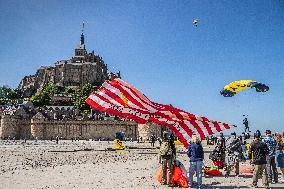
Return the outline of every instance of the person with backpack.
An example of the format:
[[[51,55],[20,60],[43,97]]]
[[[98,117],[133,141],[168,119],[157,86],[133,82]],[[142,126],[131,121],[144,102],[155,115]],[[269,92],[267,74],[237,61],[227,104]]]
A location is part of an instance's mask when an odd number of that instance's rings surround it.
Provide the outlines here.
[[[253,184],[252,182],[253,187],[257,187],[257,184],[259,176],[260,174],[262,177],[263,185],[264,185],[266,189],[270,188],[269,187],[267,176],[266,162],[267,163],[266,157],[269,153],[269,151],[268,147],[261,139],[261,134],[260,132],[256,132],[254,135],[254,141],[251,143],[250,148],[248,154],[249,159],[253,161],[250,162],[254,165],[253,178]]]
[[[276,150],[277,142],[274,137],[272,137],[270,129],[265,131],[266,137],[264,137],[262,141],[267,145],[269,150],[269,154],[267,156],[267,165],[268,179],[271,184],[273,182],[276,183],[278,182],[278,174],[276,166],[275,155]]]
[[[197,173],[197,178],[198,188],[201,188],[202,186],[202,169],[203,165],[204,153],[203,148],[201,143],[201,139],[195,135],[193,135],[191,144],[189,145],[187,154],[190,159],[189,178],[189,186],[192,187],[193,181],[193,176],[196,171]]]
[[[243,159],[242,149],[242,145],[240,140],[237,137],[235,132],[234,132],[230,134],[232,135],[231,136],[227,142],[228,143],[227,152],[226,162],[225,165],[226,165],[225,168],[226,173],[225,175],[226,177],[229,176],[230,173],[234,166],[235,168],[235,173],[237,177],[239,174],[239,163],[241,159]]]
[[[162,185],[164,185],[168,184],[169,186],[173,186],[173,183],[171,183],[172,179],[173,169],[176,157],[176,150],[174,142],[174,140],[170,138],[168,133],[164,131],[163,136],[162,142],[161,144],[159,153],[160,157],[160,161],[162,164]],[[168,173],[168,179],[167,176],[167,171]]]

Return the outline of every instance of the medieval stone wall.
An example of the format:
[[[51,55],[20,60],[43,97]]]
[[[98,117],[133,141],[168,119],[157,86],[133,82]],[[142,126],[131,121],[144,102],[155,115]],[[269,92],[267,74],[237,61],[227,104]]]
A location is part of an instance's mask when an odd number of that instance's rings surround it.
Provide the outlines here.
[[[43,116],[40,112],[31,119],[18,116],[14,115],[2,115],[1,119],[0,132],[0,139],[14,139],[32,139],[49,140],[58,136],[63,139],[79,139],[110,140],[114,140],[116,132],[124,132],[126,138],[130,139],[137,140],[137,137],[141,137],[144,141],[149,139],[151,135],[155,135],[156,137],[160,137],[164,127],[157,125],[138,124],[131,121],[107,120],[60,120],[48,119]]]
[[[154,124],[138,124],[132,121],[119,119],[102,114],[94,114],[94,116],[86,115],[72,110],[48,109],[43,110],[41,109],[35,110],[31,104],[25,102],[21,107],[8,109],[4,110],[0,115],[1,122],[0,127],[0,139],[36,139],[49,140],[58,136],[63,139],[77,139],[114,140],[116,132],[123,132],[128,139],[137,140],[137,137],[141,137],[144,141],[149,139],[153,134],[157,137],[161,137],[161,134],[165,128],[162,126]]]
[[[31,134],[30,125],[31,127],[31,120],[29,119],[24,118],[20,116],[14,115],[2,115],[1,119],[0,132],[0,138],[3,139],[9,139],[7,138],[13,139],[11,138],[20,139],[25,139],[23,138],[29,139],[32,137]]]
[[[136,141],[137,135],[137,124],[134,122],[110,121],[104,120],[105,121],[85,120],[69,120],[65,121],[55,120],[48,120],[40,117],[34,116],[31,121],[31,133],[34,138],[43,139],[49,139],[54,138],[58,136],[63,139],[92,139],[99,140],[97,139],[106,140],[114,140],[116,132],[124,132],[126,138],[131,138]]]

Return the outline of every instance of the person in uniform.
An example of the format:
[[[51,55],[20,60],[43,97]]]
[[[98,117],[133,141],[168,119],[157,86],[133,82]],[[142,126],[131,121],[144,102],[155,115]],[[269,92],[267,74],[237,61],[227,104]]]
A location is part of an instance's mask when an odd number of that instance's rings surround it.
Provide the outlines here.
[[[160,161],[162,165],[162,185],[166,185],[167,184],[170,186],[174,185],[171,183],[173,171],[174,164],[176,156],[176,150],[174,142],[174,140],[172,137],[171,138],[167,132],[164,132],[163,135],[162,141],[159,153],[160,159]],[[167,176],[168,175],[168,179]],[[168,171],[168,174],[167,173]]]

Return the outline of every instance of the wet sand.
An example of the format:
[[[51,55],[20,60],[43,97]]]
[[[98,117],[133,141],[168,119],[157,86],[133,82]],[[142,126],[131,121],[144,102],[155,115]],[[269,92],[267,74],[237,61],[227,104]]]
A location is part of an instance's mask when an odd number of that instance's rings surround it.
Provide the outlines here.
[[[113,142],[85,141],[59,141],[59,145],[52,141],[27,141],[27,144],[22,141],[0,141],[0,189],[54,189],[58,188],[63,189],[76,188],[85,189],[139,188],[143,189],[158,188],[169,188],[166,186],[161,186],[156,179],[156,173],[159,167],[158,152],[158,148],[152,148],[149,143],[125,142],[131,149],[116,151],[104,150],[113,147]],[[241,175],[237,177],[233,175],[226,179],[223,175],[216,177],[207,177],[203,178],[204,188],[251,188],[252,179],[252,175]],[[184,154],[185,150],[182,146],[178,146],[178,152],[177,159],[181,161],[188,170],[188,155]],[[211,146],[204,146],[205,154],[205,159],[204,163],[209,166],[213,163],[208,159],[209,153],[213,147]],[[271,184],[271,188],[284,188],[284,182],[277,184]],[[248,162],[241,165],[248,166]],[[262,186],[261,179],[258,186]]]

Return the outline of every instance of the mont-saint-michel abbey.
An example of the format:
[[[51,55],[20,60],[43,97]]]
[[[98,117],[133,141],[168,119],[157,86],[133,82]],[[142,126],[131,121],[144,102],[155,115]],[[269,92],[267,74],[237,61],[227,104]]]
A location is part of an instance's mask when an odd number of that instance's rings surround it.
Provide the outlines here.
[[[50,106],[38,107],[29,102],[25,102],[21,106],[6,109],[0,113],[1,120],[0,135],[1,139],[47,139],[51,139],[57,136],[63,139],[83,139],[106,140],[114,140],[116,132],[123,132],[127,138],[135,140],[139,137],[147,139],[152,135],[160,136],[161,130],[160,126],[149,127],[149,125],[142,125],[127,119],[121,119],[110,115],[104,114],[95,110],[88,112],[80,111],[65,103],[64,99],[72,97],[55,94],[51,99],[59,99],[59,104],[53,102]],[[67,60],[59,60],[52,66],[42,66],[37,70],[35,75],[25,76],[20,82],[18,89],[22,97],[27,98],[40,93],[46,85],[51,84],[62,87],[67,87],[75,90],[78,88],[87,84],[101,84],[106,80],[110,80],[114,78],[120,78],[120,72],[116,73],[109,72],[107,65],[99,55],[96,55],[94,51],[88,53],[85,46],[85,37],[82,29],[79,46],[74,51],[74,56]]]
[[[120,77],[120,72],[116,73],[108,72],[107,64],[105,64],[102,58],[93,51],[90,53],[88,53],[85,47],[85,37],[82,29],[79,46],[75,48],[74,57],[68,60],[61,60],[56,62],[54,66],[43,66],[37,70],[36,75],[27,76],[22,79],[20,83],[19,88],[24,97],[30,97],[34,91],[37,93],[43,89],[46,84],[51,83],[60,86],[75,88],[83,85],[89,83],[101,83],[107,79],[112,79],[115,77]]]

